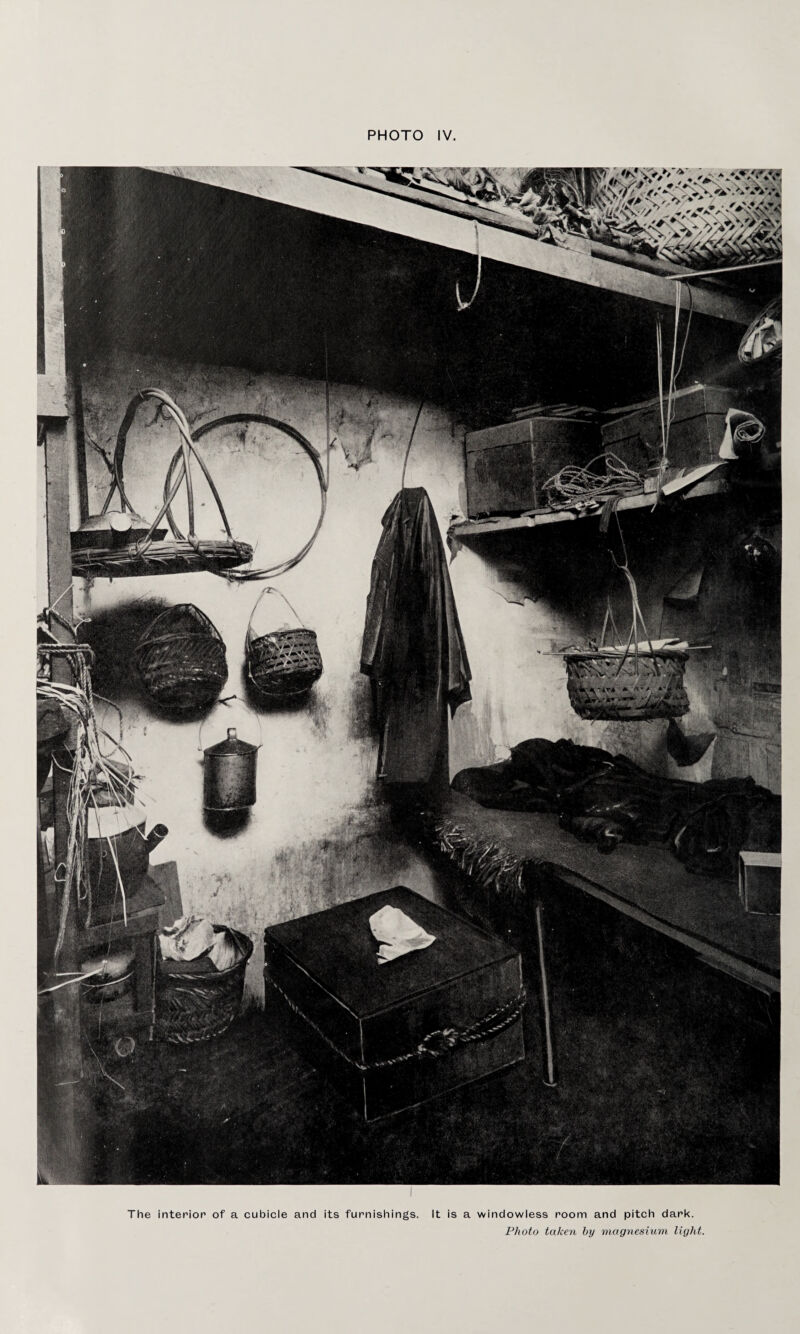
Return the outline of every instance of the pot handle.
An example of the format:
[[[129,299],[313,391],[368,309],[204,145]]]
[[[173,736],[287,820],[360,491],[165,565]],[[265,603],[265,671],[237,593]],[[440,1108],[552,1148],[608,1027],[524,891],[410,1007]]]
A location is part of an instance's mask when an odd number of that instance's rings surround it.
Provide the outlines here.
[[[202,741],[202,731],[211,714],[214,710],[212,709],[209,714],[201,720],[198,733],[198,743],[197,748],[199,752],[203,752]],[[252,713],[256,720],[258,728],[259,739],[258,748],[263,747],[263,733],[259,714],[247,708],[247,713]],[[228,706],[231,701],[241,698],[235,694],[230,696],[221,698],[216,701],[217,704]]]

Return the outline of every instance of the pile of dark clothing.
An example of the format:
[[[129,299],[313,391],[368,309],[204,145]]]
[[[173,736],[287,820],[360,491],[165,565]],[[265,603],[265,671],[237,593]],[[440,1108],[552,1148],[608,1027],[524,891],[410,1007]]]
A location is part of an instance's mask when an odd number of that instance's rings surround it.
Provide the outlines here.
[[[668,845],[689,870],[710,876],[736,877],[740,850],[780,851],[780,798],[748,777],[695,783],[650,774],[625,756],[614,756],[602,749],[578,745],[564,739],[554,742],[537,737],[513,747],[509,760],[489,767],[462,770],[453,780],[452,787],[482,805],[499,809],[556,813],[563,827],[584,839],[594,842],[600,851],[611,852],[621,841]]]

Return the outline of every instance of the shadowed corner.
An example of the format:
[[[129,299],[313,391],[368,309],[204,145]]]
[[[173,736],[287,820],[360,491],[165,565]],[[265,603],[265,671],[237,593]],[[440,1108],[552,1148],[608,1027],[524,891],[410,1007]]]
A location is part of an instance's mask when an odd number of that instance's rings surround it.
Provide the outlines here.
[[[96,693],[121,701],[135,699],[151,704],[136,673],[131,671],[131,665],[135,660],[136,645],[157,616],[171,606],[164,598],[148,597],[130,601],[92,614],[91,619],[82,628],[81,638],[90,645],[95,655],[93,682]]]

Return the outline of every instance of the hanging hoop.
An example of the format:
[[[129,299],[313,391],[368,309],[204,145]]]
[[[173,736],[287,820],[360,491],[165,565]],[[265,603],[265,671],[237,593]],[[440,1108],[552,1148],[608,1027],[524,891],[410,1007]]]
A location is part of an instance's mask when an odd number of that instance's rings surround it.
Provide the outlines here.
[[[473,304],[476,299],[481,286],[482,272],[482,260],[479,225],[476,220],[475,225],[476,257],[477,257],[477,269],[475,283],[472,294],[466,302],[461,297],[459,281],[456,281],[456,305],[459,312],[468,310]]]
[[[325,516],[327,501],[328,479],[325,475],[320,457],[316,449],[302,434],[289,424],[261,413],[241,412],[223,416],[196,428],[193,439],[198,440],[209,431],[228,425],[247,423],[257,423],[269,426],[287,435],[303,449],[314,465],[320,492],[320,509],[316,525],[309,539],[294,556],[273,566],[261,569],[242,571],[228,571],[225,577],[241,582],[277,577],[295,566],[307,555],[317,538]],[[165,482],[164,494],[169,496],[165,510],[169,523],[172,523],[169,505],[180,484],[182,473],[173,487],[173,473],[183,457],[180,448],[170,461]]]

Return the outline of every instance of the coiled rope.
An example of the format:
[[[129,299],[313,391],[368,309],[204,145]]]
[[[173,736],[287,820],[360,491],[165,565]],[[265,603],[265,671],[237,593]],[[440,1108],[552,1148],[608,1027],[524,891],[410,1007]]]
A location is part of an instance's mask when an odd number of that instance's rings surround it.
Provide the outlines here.
[[[643,475],[633,469],[613,453],[605,453],[597,456],[585,466],[567,465],[549,478],[544,487],[547,503],[552,509],[566,509],[602,503],[606,500],[628,494],[641,493],[643,486]],[[603,464],[603,471],[594,467],[598,464]]]

